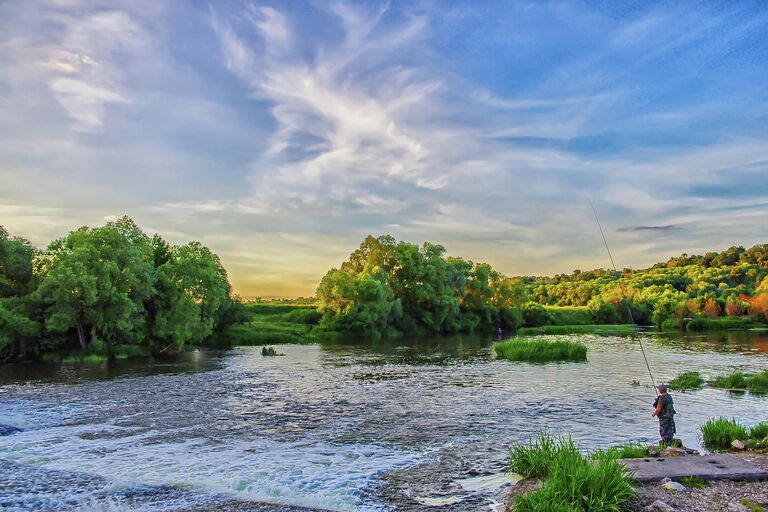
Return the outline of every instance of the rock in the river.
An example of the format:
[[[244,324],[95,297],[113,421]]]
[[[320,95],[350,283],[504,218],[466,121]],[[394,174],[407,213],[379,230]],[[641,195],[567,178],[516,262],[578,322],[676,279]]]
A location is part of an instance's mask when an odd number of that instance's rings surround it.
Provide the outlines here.
[[[731,446],[732,449],[741,451],[745,449],[746,447],[745,443],[740,440],[737,439],[732,441]]]
[[[687,488],[683,485],[679,483],[674,481],[669,482],[665,483],[661,486],[664,490],[671,492],[686,492]]]
[[[650,505],[644,508],[648,512],[674,512],[675,510],[674,508],[660,500],[656,500]]]
[[[20,428],[9,425],[6,425],[0,424],[0,436],[5,436],[13,434],[22,431],[22,429]]]
[[[684,449],[675,447],[668,447],[659,453],[659,457],[670,457],[687,456],[688,452]]]

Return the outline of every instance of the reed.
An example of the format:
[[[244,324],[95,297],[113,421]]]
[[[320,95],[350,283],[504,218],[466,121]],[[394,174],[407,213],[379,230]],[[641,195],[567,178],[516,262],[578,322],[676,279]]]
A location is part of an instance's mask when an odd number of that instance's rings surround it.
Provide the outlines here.
[[[711,418],[700,427],[703,442],[706,447],[712,449],[728,449],[734,440],[748,441],[749,437],[749,430],[735,419],[731,418],[719,417],[721,418]]]
[[[704,380],[701,376],[699,372],[693,371],[683,372],[668,383],[670,387],[675,390],[693,390],[701,388],[704,384]]]

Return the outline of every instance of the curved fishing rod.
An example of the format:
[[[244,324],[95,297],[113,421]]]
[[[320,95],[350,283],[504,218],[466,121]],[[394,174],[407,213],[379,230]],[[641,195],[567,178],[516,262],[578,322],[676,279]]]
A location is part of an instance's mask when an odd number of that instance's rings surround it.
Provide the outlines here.
[[[597,223],[601,236],[607,251],[614,271],[618,277],[619,273],[616,266],[601,224],[595,208],[593,202],[589,200],[590,205]],[[658,391],[656,387],[655,380],[643,344],[642,339],[638,336],[638,340],[645,363],[656,395],[658,396]],[[629,302],[626,298],[623,285],[622,287],[620,282],[621,296],[626,305],[629,318],[633,326],[634,331],[637,335],[637,325],[634,320],[631,308]]]

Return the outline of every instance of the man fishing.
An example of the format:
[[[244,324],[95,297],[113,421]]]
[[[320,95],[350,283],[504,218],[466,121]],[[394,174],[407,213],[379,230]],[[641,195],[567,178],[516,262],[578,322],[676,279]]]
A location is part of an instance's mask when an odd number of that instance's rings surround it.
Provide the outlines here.
[[[671,445],[676,429],[674,418],[675,413],[672,396],[668,394],[666,385],[661,383],[658,387],[659,394],[654,402],[655,410],[652,414],[653,417],[658,417],[659,423],[659,428],[662,444],[667,446]]]

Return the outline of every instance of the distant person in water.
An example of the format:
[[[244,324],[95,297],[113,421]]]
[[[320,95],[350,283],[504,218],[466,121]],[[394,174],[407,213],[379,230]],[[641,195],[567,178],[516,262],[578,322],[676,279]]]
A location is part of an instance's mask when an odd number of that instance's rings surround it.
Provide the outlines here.
[[[658,387],[659,394],[654,404],[655,410],[651,416],[658,417],[659,423],[659,428],[662,444],[669,446],[672,442],[676,429],[674,418],[676,412],[673,405],[673,400],[667,391],[667,386],[661,383]]]
[[[501,339],[503,336],[503,331],[501,327],[499,327],[497,331],[498,338]]]

